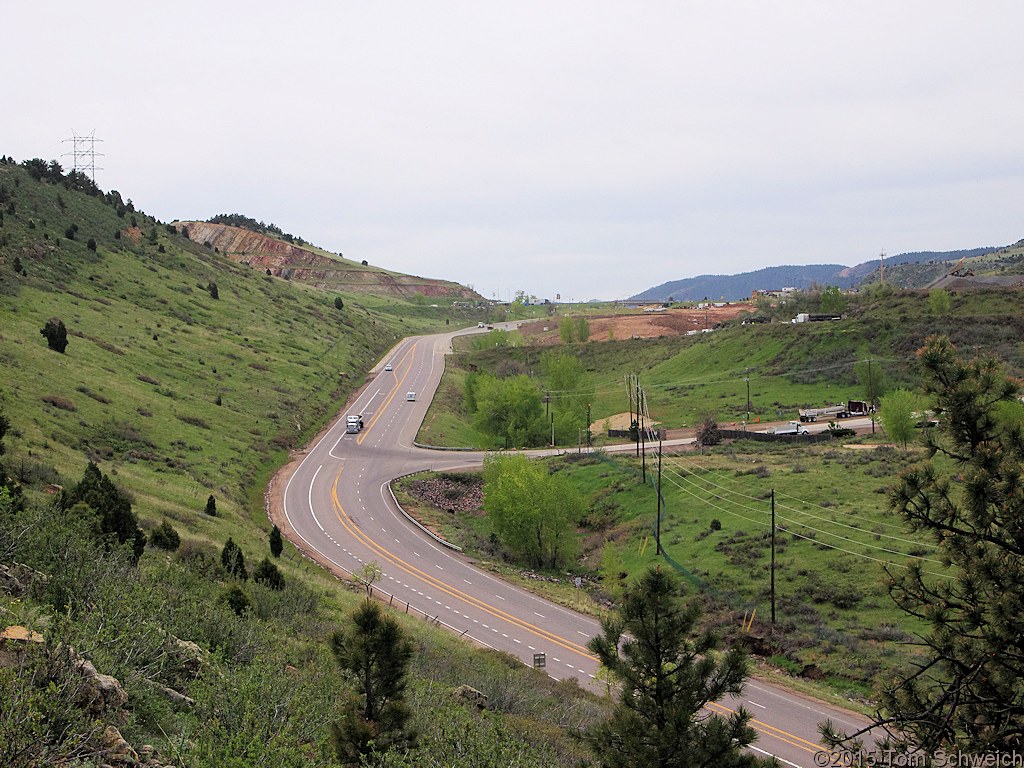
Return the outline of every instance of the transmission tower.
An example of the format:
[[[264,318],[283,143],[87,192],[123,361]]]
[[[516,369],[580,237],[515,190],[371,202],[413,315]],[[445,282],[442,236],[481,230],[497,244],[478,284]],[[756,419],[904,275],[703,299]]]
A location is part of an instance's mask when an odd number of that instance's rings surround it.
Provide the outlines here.
[[[88,135],[78,135],[73,130],[71,138],[63,140],[62,144],[72,142],[72,152],[66,153],[62,157],[72,157],[73,170],[85,174],[95,183],[95,170],[104,170],[96,166],[95,159],[98,155],[102,158],[103,154],[95,152],[95,143],[103,140],[95,138],[95,130]]]

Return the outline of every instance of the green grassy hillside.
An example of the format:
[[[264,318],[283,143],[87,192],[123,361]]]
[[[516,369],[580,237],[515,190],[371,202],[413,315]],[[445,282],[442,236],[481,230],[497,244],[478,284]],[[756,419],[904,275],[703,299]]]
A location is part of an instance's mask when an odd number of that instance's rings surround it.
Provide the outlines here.
[[[395,300],[379,299],[370,308],[345,295],[342,310],[335,307],[335,296],[256,273],[186,239],[138,211],[119,217],[115,206],[32,179],[20,168],[0,165],[0,182],[15,213],[6,213],[0,235],[4,265],[0,269],[0,309],[5,319],[0,337],[0,357],[6,374],[0,392],[20,435],[19,447],[27,453],[47,451],[58,470],[78,472],[86,458],[108,463],[130,483],[143,513],[184,514],[211,492],[240,509],[252,491],[255,478],[280,463],[288,448],[301,444],[363,381],[364,372],[402,335],[442,327],[440,312],[412,306],[408,317],[395,317]],[[69,344],[64,355],[50,351],[39,331],[48,318],[59,317],[68,328]]]
[[[9,422],[0,459],[27,498],[24,509],[0,491],[0,563],[15,569],[22,588],[0,588],[0,628],[20,624],[44,636],[48,653],[12,657],[0,643],[0,764],[41,764],[79,757],[84,765],[99,764],[103,729],[116,724],[133,745],[153,744],[166,761],[188,766],[331,765],[326,724],[339,716],[348,686],[326,648],[330,636],[361,599],[287,545],[277,563],[287,583],[283,591],[233,577],[221,564],[220,551],[229,537],[239,544],[251,571],[269,554],[263,494],[269,474],[331,417],[361,384],[365,373],[400,336],[470,321],[450,308],[316,291],[231,262],[110,195],[73,191],[57,177],[35,179],[22,166],[1,163],[0,176],[0,412]],[[601,702],[500,655],[482,654],[426,623],[402,616],[417,649],[409,695],[427,755],[421,764],[542,765],[575,763],[584,756],[567,732],[600,714]],[[92,542],[92,524],[80,510],[58,510],[47,491],[76,485],[90,459],[126,494],[147,533],[166,521],[181,535],[177,551],[147,547],[136,568],[120,553]],[[77,683],[60,664],[59,649],[72,646],[102,672],[120,679],[129,701],[113,711],[87,713],[75,704]],[[173,638],[196,642],[205,658],[199,672],[183,674]],[[450,691],[464,683],[491,697],[484,713],[455,703]],[[40,330],[50,318],[60,318],[69,333],[65,353],[50,350]],[[251,604],[238,615],[227,599],[239,589]],[[187,695],[192,703],[168,700],[167,686]],[[204,513],[209,496],[216,498],[216,517]]]
[[[883,388],[916,387],[914,354],[931,334],[947,334],[959,348],[990,352],[1004,361],[1012,375],[1024,376],[1024,315],[1019,310],[1020,290],[1002,288],[947,294],[949,306],[938,310],[928,292],[875,289],[847,296],[842,320],[833,322],[790,323],[798,312],[820,312],[820,295],[801,293],[774,307],[760,307],[759,314],[773,317],[772,323],[745,325],[736,322],[711,334],[573,344],[565,348],[580,359],[594,382],[593,421],[599,426],[604,418],[630,409],[624,382],[628,374],[637,372],[644,387],[651,417],[667,428],[691,427],[706,413],[727,424],[746,419],[746,377],[750,379],[751,420],[768,421],[796,418],[798,408],[868,398],[867,367],[870,359],[873,377],[881,377]],[[461,388],[467,370],[534,371],[541,352],[528,346],[475,351],[463,344],[463,351],[452,358],[440,391],[443,397],[430,409],[421,440],[442,445],[461,445],[477,437],[462,410]]]

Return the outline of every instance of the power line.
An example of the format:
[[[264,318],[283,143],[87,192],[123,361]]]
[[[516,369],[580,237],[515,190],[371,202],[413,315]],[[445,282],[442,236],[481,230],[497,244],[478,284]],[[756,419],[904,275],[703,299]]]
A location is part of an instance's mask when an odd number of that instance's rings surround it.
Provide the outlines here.
[[[848,543],[891,554],[906,557],[915,557],[905,552],[853,539],[846,536],[813,526],[805,522],[779,515],[778,519],[797,525],[821,535],[832,537]],[[700,488],[706,493],[710,494],[724,502],[731,503],[744,509],[753,510],[753,508],[725,498],[706,489]],[[834,523],[834,521],[797,510],[789,510],[828,523]],[[915,559],[939,565],[943,564],[939,561],[930,558],[917,557]],[[868,533],[861,529],[845,526],[861,533]],[[682,480],[687,479],[680,475],[676,475]],[[917,542],[910,541],[906,543],[917,544]],[[870,532],[868,535],[877,535]]]
[[[779,504],[781,508],[797,514],[801,514],[818,520],[869,535],[917,546],[926,546],[936,549],[940,548],[937,545],[871,531],[841,522],[832,518],[824,517],[810,512],[785,505]],[[698,479],[727,493],[754,501],[761,501],[761,498],[749,495],[712,482],[702,477]],[[860,516],[855,517],[873,523],[876,521]],[[810,502],[798,499],[794,499],[809,506]],[[710,474],[715,474],[713,470],[705,470]],[[776,492],[776,497],[786,495]],[[687,470],[696,477],[696,473],[691,470]],[[839,510],[842,514],[856,514],[854,513],[846,513]],[[786,498],[795,498],[787,495]]]
[[[683,476],[676,473],[668,473],[667,481],[694,498],[720,512],[762,527],[768,527],[766,521],[756,519],[715,503],[706,498],[702,494],[710,495],[715,500],[761,514],[766,513],[727,499],[704,488],[700,488]],[[779,519],[804,528],[815,533],[833,537],[852,545],[865,547],[898,556],[941,565],[941,562],[925,558],[918,558],[906,553],[869,544],[816,528],[800,521],[780,517]],[[820,540],[813,536],[805,535],[783,526],[778,527],[793,536],[813,543],[819,546],[841,552],[868,560],[904,569],[910,567],[905,564],[859,552]],[[928,575],[948,579],[954,578],[948,574],[925,571]],[[691,490],[686,484],[694,485],[701,493]],[[678,478],[678,483],[673,477]]]

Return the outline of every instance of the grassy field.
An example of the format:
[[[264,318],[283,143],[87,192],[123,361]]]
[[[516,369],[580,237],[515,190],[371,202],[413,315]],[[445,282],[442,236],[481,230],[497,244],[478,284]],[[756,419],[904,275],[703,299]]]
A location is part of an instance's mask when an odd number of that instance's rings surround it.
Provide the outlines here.
[[[895,573],[917,560],[938,579],[948,578],[931,543],[915,540],[889,512],[885,492],[902,468],[923,457],[918,448],[907,452],[861,443],[861,450],[834,445],[776,447],[740,441],[704,454],[688,451],[664,456],[662,542],[668,559],[655,553],[656,460],[649,456],[647,485],[642,484],[639,462],[634,458],[568,455],[550,462],[552,470],[569,476],[587,500],[587,515],[578,529],[583,555],[572,573],[531,574],[506,561],[484,513],[450,514],[416,501],[411,487],[417,476],[400,481],[400,499],[439,532],[494,569],[571,606],[600,614],[616,591],[608,563],[632,577],[659,561],[677,567],[692,591],[707,600],[712,619],[729,634],[744,641],[783,671],[815,681],[840,695],[870,698],[874,687],[894,669],[906,667],[913,655],[906,643],[922,626],[896,609],[886,593],[887,569]],[[776,625],[770,623],[771,491],[776,498]],[[583,576],[588,586],[585,597],[571,585],[574,574]]]

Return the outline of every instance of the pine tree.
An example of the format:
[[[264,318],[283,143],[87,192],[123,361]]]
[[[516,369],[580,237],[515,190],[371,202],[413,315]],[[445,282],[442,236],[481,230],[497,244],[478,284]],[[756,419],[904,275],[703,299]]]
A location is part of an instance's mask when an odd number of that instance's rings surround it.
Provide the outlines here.
[[[952,566],[945,574],[928,574],[917,564],[891,579],[890,594],[901,609],[931,626],[923,640],[924,656],[911,673],[884,692],[877,724],[884,726],[895,747],[910,746],[930,755],[938,750],[976,754],[1013,754],[1024,747],[1024,407],[1017,399],[1017,387],[992,358],[963,361],[947,337],[932,337],[918,353],[924,388],[941,423],[928,433],[929,460],[904,471],[890,493],[890,508],[904,518],[913,532],[932,538],[940,553],[932,557],[948,561]],[[856,737],[835,733],[827,723],[822,729],[829,742]],[[956,466],[948,475],[941,470],[951,462]],[[937,455],[943,458],[941,465],[931,460]]]
[[[270,562],[269,558],[264,558],[256,568],[253,574],[253,580],[258,583],[263,583],[271,589],[277,591],[285,589],[285,580],[283,575],[276,565]]]
[[[250,602],[244,590],[236,584],[229,588],[224,594],[222,598],[236,615],[242,616],[250,606]]]
[[[280,557],[283,551],[283,540],[281,532],[278,526],[274,525],[269,537],[269,545],[271,553],[275,558]]]
[[[91,462],[87,465],[81,481],[69,492],[64,492],[60,498],[63,509],[70,509],[79,503],[84,503],[100,517],[100,534],[120,544],[129,544],[132,550],[133,562],[137,562],[145,547],[146,538],[132,509],[131,502],[95,464]]]
[[[244,581],[248,579],[248,574],[245,565],[244,556],[239,546],[229,537],[222,550],[221,557],[221,563],[229,575],[232,575]]]
[[[749,723],[750,715],[741,707],[727,717],[707,712],[706,705],[741,691],[747,675],[747,660],[741,651],[732,648],[719,656],[717,638],[706,632],[696,636],[700,610],[696,603],[685,604],[677,597],[677,582],[658,569],[651,569],[626,590],[620,614],[602,621],[602,635],[591,640],[588,646],[620,685],[619,702],[610,719],[589,731],[587,737],[601,765],[610,768],[687,768],[691,766],[760,766],[773,764],[742,751],[757,738]]]
[[[66,327],[61,319],[54,317],[47,321],[39,333],[46,338],[49,348],[60,353],[64,353],[68,343]]]
[[[215,498],[212,494],[208,497],[205,508],[205,513],[214,518],[217,514],[216,502]]]
[[[150,533],[149,542],[152,546],[167,550],[173,551],[178,549],[180,545],[180,536],[174,528],[168,521],[164,520],[161,525],[156,528]]]
[[[411,713],[403,700],[408,669],[414,649],[395,620],[385,615],[380,605],[367,599],[352,615],[352,626],[333,635],[330,647],[341,668],[351,673],[357,682],[358,698],[346,710],[341,720],[331,725],[331,737],[339,760],[344,764],[361,765],[364,757],[373,753],[410,744],[415,736],[405,728]]]

